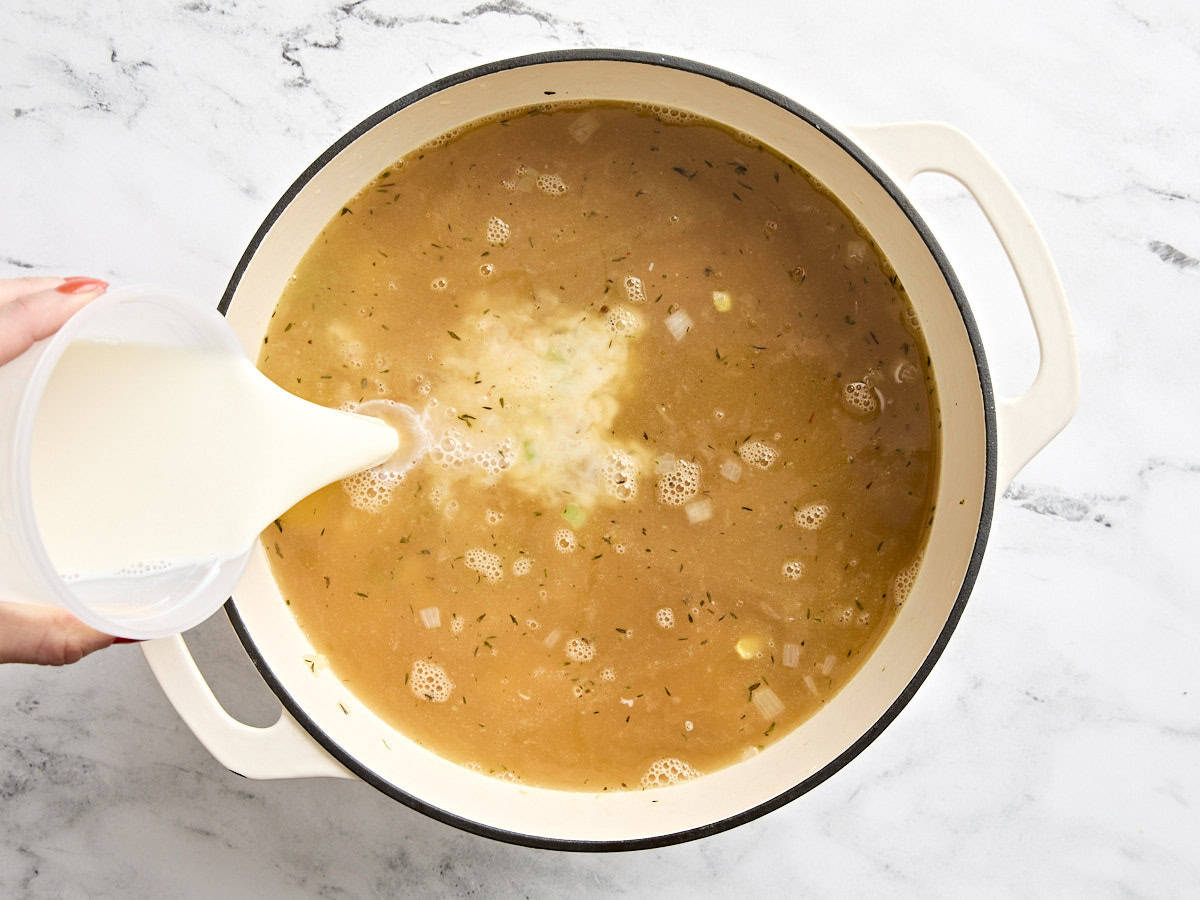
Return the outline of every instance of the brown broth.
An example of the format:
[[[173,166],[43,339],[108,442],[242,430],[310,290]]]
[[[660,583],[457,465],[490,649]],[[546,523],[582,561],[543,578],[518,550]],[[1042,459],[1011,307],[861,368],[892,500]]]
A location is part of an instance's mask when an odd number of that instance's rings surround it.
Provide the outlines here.
[[[258,364],[277,384],[329,407],[386,397],[425,411],[436,448],[392,491],[368,480],[329,486],[298,504],[264,535],[275,577],[301,627],[351,691],[404,734],[448,759],[494,775],[562,789],[607,790],[660,784],[735,763],[794,729],[844,686],[886,631],[909,587],[925,539],[937,469],[936,397],[916,319],[891,269],[845,210],[797,166],[717,124],[675,111],[610,104],[559,104],[479,123],[396,162],[343,207],[304,256],[277,307]]]

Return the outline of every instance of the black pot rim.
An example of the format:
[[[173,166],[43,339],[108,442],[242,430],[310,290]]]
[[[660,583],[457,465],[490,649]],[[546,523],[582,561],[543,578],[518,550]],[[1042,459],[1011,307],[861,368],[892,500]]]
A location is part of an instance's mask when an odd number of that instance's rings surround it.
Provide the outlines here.
[[[404,791],[375,774],[333,740],[312,719],[271,670],[240,615],[233,597],[224,605],[230,621],[254,665],[289,713],[331,756],[365,782],[412,809],[460,830],[512,844],[541,849],[604,852],[657,848],[711,836],[763,816],[815,788],[853,760],[875,740],[909,702],[943,652],[963,612],[981,564],[992,520],[997,471],[995,401],[981,338],[961,286],[946,257],[927,225],[895,184],[867,154],[828,122],[781,94],[736,74],[691,60],[648,52],[606,49],[575,49],[532,54],[496,61],[441,78],[394,101],[349,130],[316,159],[283,194],[257,230],[235,269],[217,309],[225,315],[243,274],[268,231],[302,189],[331,159],[371,128],[409,105],[458,84],[508,69],[570,61],[618,61],[671,68],[706,77],[746,91],[780,106],[825,134],[875,178],[912,223],[937,264],[958,306],[974,355],[984,402],[986,469],[983,501],[976,539],[963,582],[947,620],[925,660],[897,698],[865,733],[823,768],[768,801],[716,822],[669,834],[625,840],[586,841],[525,834],[485,825],[436,807]]]

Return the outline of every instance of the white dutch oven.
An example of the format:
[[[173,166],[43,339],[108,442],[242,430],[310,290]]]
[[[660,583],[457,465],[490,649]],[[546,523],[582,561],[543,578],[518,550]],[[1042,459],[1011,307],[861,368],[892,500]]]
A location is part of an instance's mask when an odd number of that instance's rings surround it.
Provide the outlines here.
[[[363,779],[406,805],[468,831],[531,846],[586,850],[647,848],[713,834],[777,808],[821,783],[866,747],[898,714],[934,665],[961,615],[984,551],[995,498],[1024,464],[1064,427],[1077,406],[1078,374],[1072,327],[1057,274],[1035,226],[1011,187],[967,137],[945,125],[920,123],[837,130],[787,98],[736,76],[688,61],[643,53],[577,51],[534,55],[487,65],[436,82],[397,101],[350,131],[303,173],[269,214],[237,267],[221,305],[252,358],[258,352],[270,315],[288,277],[316,236],[347,199],[397,158],[443,132],[494,112],[548,100],[591,98],[648,102],[691,110],[753,135],[805,168],[836,195],[873,235],[909,293],[928,342],[941,403],[943,448],[935,516],[922,568],[910,598],[878,647],[851,682],[809,721],[750,760],[685,784],[657,790],[599,794],[545,790],[503,782],[457,767],[414,744],[367,709],[328,671],[312,664],[314,649],[285,606],[260,549],[226,609],[246,649],[285,707],[276,725],[253,728],[232,719],[217,703],[179,636],[145,644],[145,655],[169,699],[203,744],[227,768],[254,779],[328,776]],[[1017,274],[1041,345],[1040,370],[1029,392],[1016,400],[995,402],[979,336],[960,286],[932,235],[898,186],[922,171],[944,172],[964,183],[986,214]]]

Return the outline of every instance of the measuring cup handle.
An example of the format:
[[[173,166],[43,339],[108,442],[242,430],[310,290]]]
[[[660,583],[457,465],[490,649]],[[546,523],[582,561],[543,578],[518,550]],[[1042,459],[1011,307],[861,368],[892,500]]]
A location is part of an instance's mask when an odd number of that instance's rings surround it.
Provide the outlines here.
[[[235,773],[257,780],[310,777],[331,777],[354,779],[354,775],[336,761],[283,709],[274,725],[266,727],[249,726],[229,715],[214,695],[195,662],[181,635],[146,641],[141,646],[147,662],[172,705],[200,742],[221,764]]]
[[[1019,282],[1038,340],[1040,358],[1038,372],[1031,387],[1020,397],[997,401],[998,459],[997,494],[1002,493],[1018,472],[1070,421],[1079,404],[1079,371],[1077,347],[1065,295],[1050,253],[1029,213],[1011,185],[971,139],[947,124],[928,122],[912,122],[848,128],[852,137],[863,144],[899,182],[906,183],[922,172],[938,172],[954,178],[968,190],[985,215],[1004,250]]]

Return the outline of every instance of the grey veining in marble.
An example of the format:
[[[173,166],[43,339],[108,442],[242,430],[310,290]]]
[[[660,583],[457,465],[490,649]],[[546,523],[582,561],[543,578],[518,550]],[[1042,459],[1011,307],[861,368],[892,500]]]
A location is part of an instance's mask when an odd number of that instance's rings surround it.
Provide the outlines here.
[[[738,4],[490,0],[461,2],[38,2],[15,0],[0,8],[0,274],[82,274],[174,286],[215,301],[252,232],[284,189],[332,140],[377,108],[441,75],[515,53],[584,45],[649,49],[705,60],[776,88],[838,124],[924,119],[949,121],[973,136],[1024,197],[1053,251],[1073,307],[1085,385],[1079,416],[1022,474],[998,506],[987,556],[968,609],[941,662],[901,717],[848,768],[798,802],[749,825],[698,843],[636,854],[576,856],[514,848],[466,835],[417,815],[359,782],[249,782],[229,773],[209,757],[171,709],[134,647],[112,648],[63,671],[0,668],[0,895],[17,897],[782,895],[1194,897],[1200,885],[1200,585],[1194,566],[1200,487],[1195,345],[1200,332],[1200,6],[1186,0],[942,3]],[[966,286],[1001,394],[1021,391],[1036,367],[1036,351],[1011,272],[968,195],[944,178],[922,175],[912,190]],[[190,635],[203,669],[231,710],[253,724],[271,722],[278,707],[219,616]]]

